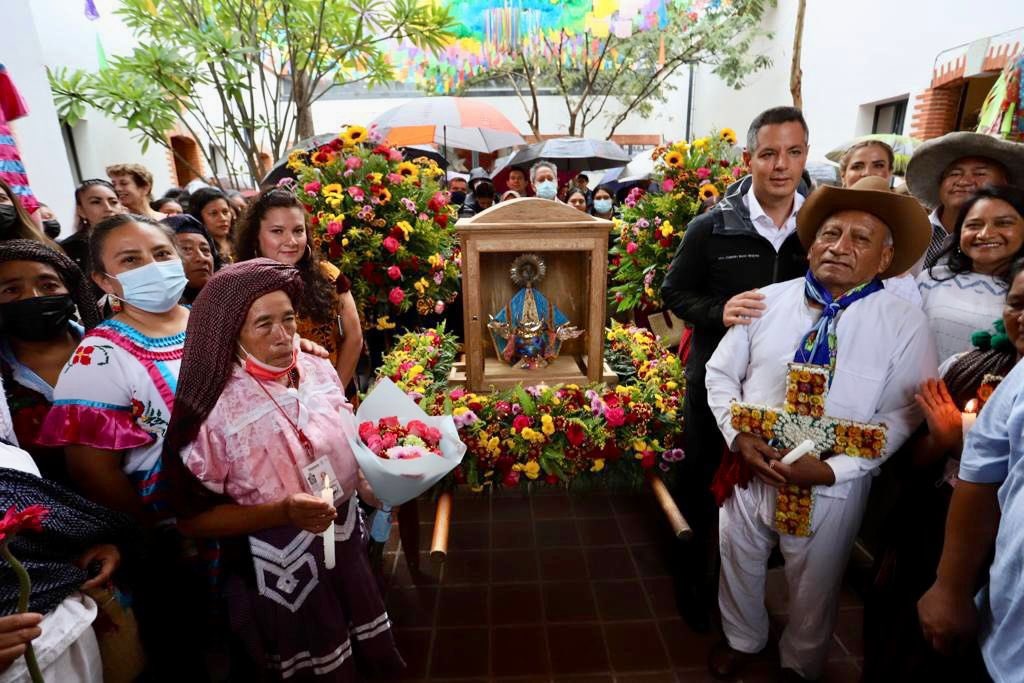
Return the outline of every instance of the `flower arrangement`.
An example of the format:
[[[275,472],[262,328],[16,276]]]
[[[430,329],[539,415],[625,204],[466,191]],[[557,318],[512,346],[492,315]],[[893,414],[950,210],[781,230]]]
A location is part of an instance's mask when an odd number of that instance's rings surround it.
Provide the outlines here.
[[[687,225],[704,207],[718,200],[730,185],[748,172],[736,148],[737,136],[732,129],[724,128],[708,136],[657,147],[651,154],[656,163],[653,178],[661,191],[657,193],[646,193],[640,188],[634,188],[627,197],[620,217],[615,220],[615,243],[610,251],[610,275],[614,285],[610,289],[611,305],[622,313],[638,308],[650,311],[661,309],[660,288]]]
[[[408,333],[396,340],[390,353],[386,355],[377,370],[377,376],[390,378],[403,391],[417,401],[429,394],[433,394],[441,390],[448,380],[448,374],[457,355],[459,346],[457,337],[447,332],[443,323],[437,327],[420,333]]]
[[[444,385],[450,366],[439,363],[429,368],[430,348],[415,346],[412,333],[397,340],[396,351],[411,362],[410,353],[423,352],[418,364],[433,380],[405,385],[417,398],[423,385],[435,388],[422,396],[421,405],[430,415],[451,414],[468,451],[463,461],[450,475],[451,481],[479,490],[485,487],[515,487],[525,482],[542,482],[554,485],[592,480],[613,486],[640,486],[647,471],[656,468],[664,473],[685,456],[677,444],[680,433],[679,415],[685,382],[679,358],[662,347],[650,330],[616,324],[607,333],[606,355],[623,371],[622,383],[613,388],[600,383],[583,386],[573,384],[522,386],[487,394],[477,394],[460,387],[449,389]],[[396,367],[388,357],[384,366]]]
[[[50,511],[42,505],[31,505],[19,511],[13,507],[9,508],[0,521],[0,557],[11,566],[19,582],[18,613],[28,612],[31,589],[31,583],[29,575],[25,568],[15,557],[9,547],[9,542],[14,536],[23,531],[33,531],[38,532],[43,530],[42,523]],[[28,672],[33,683],[45,683],[36,658],[32,643],[28,641],[24,654]]]
[[[297,175],[296,193],[309,214],[314,247],[352,281],[352,290],[364,328],[389,330],[395,327],[392,317],[414,308],[418,314],[441,313],[457,297],[460,259],[452,227],[457,214],[436,179],[444,173],[433,160],[422,157],[406,161],[399,150],[380,141],[374,130],[349,125],[338,137],[311,151],[293,151],[287,164]]]
[[[359,436],[367,447],[380,458],[402,460],[415,459],[430,454],[443,457],[439,447],[441,436],[441,431],[418,420],[411,420],[403,427],[397,417],[391,416],[375,421],[363,421],[358,428]]]

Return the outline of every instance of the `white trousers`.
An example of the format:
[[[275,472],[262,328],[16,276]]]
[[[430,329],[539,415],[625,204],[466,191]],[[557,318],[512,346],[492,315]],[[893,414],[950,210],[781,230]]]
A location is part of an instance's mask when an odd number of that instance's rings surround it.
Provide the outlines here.
[[[737,488],[723,506],[719,516],[721,567],[719,601],[724,633],[731,647],[742,652],[755,653],[766,647],[769,635],[769,618],[765,603],[767,563],[770,552],[777,542],[784,557],[789,599],[789,620],[779,642],[781,666],[794,670],[809,680],[817,678],[823,669],[835,625],[842,578],[863,513],[872,478],[866,476],[851,482],[848,498],[842,499],[817,494],[812,515],[812,536],[804,537],[778,534],[773,528],[776,491],[755,478],[746,489]]]

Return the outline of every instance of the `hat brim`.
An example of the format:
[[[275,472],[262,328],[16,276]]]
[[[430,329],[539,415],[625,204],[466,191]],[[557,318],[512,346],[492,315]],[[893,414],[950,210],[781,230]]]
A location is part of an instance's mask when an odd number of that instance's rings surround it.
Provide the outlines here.
[[[1009,176],[1006,180],[1011,184],[1024,183],[1024,145],[988,135],[970,132],[955,132],[924,142],[913,154],[907,168],[906,181],[911,193],[931,208],[935,208],[940,204],[939,189],[945,171],[955,160],[967,157],[981,157],[991,159],[999,163],[1006,169]]]
[[[813,192],[797,214],[797,232],[803,246],[809,251],[821,225],[829,216],[842,211],[853,210],[866,212],[876,217],[888,226],[893,240],[893,259],[889,266],[879,277],[886,278],[903,274],[916,264],[930,244],[932,233],[931,226],[927,213],[914,198],[889,191],[858,190],[827,186],[822,186]]]

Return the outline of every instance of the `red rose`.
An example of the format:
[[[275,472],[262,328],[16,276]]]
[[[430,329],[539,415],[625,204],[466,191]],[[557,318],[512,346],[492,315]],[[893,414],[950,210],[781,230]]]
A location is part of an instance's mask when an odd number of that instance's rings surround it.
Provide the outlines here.
[[[402,276],[402,273],[399,267],[395,266],[390,266],[387,271],[388,277],[394,280],[400,280]]]
[[[556,485],[559,483],[559,479],[557,475],[553,474],[548,474],[545,478],[545,482],[550,485]]]
[[[389,252],[393,254],[399,249],[400,243],[393,237],[389,236],[383,240],[382,246]]]
[[[510,469],[505,475],[503,479],[503,484],[507,487],[513,487],[517,486],[519,482],[520,474],[518,471]]]
[[[609,427],[614,428],[620,427],[624,425],[626,416],[624,410],[620,407],[608,407],[605,412],[605,418]]]
[[[518,431],[530,426],[532,423],[532,419],[528,416],[521,414],[517,415],[513,421],[513,428]]]
[[[434,221],[438,226],[442,227],[446,227],[448,223],[449,217],[447,213],[437,213],[434,217]]]
[[[567,427],[565,431],[567,439],[572,446],[577,447],[581,446],[585,440],[586,436],[584,428],[577,423],[570,423]]]
[[[405,295],[404,291],[398,287],[394,287],[390,292],[388,297],[391,304],[398,306],[404,301]]]
[[[655,465],[656,457],[655,453],[649,450],[644,452],[641,461],[641,467],[646,470],[646,469],[650,469]]]

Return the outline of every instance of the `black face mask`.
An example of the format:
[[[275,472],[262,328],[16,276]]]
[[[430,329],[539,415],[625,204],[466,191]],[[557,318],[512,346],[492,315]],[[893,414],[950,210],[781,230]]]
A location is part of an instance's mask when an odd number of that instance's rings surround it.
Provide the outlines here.
[[[14,206],[9,204],[0,205],[0,233],[4,233],[11,229],[11,228],[18,219],[18,215]]]
[[[466,193],[462,191],[453,191],[450,195],[450,203],[454,205],[458,205],[460,206],[464,204],[466,197]]]
[[[47,236],[54,240],[59,237],[61,230],[61,224],[55,219],[48,219],[42,221],[44,232]]]
[[[25,341],[47,341],[55,338],[67,330],[70,319],[75,310],[75,305],[69,294],[38,297],[0,304],[0,332]]]

